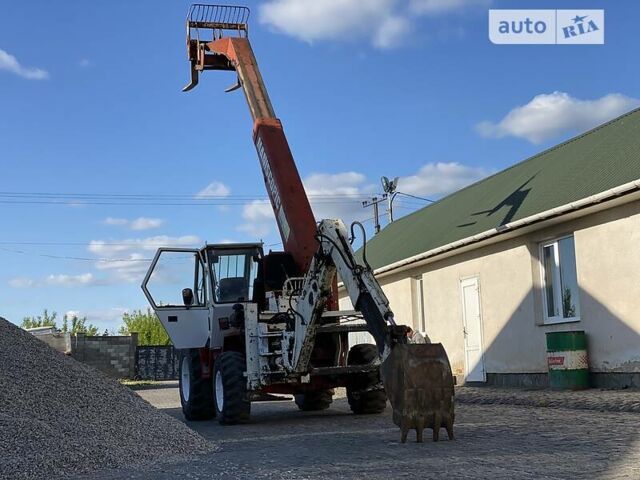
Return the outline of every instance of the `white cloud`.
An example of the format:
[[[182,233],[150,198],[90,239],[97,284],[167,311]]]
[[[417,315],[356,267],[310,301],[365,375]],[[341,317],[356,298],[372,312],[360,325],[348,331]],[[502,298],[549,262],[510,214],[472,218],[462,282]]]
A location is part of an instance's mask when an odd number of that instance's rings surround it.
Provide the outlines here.
[[[79,318],[87,317],[87,322],[99,327],[99,335],[106,329],[113,331],[116,335],[118,329],[122,324],[122,318],[125,313],[131,313],[132,309],[123,307],[104,307],[106,308],[85,309],[75,309],[69,310],[65,313],[69,318],[75,316]],[[145,306],[140,308],[141,310],[145,311],[147,307]]]
[[[137,231],[157,228],[164,224],[164,220],[156,218],[138,217],[140,218],[135,219],[130,222],[130,228]]]
[[[322,40],[340,40],[358,38],[367,38],[378,47],[388,48],[392,38],[396,40],[400,37],[397,26],[401,23],[406,23],[406,19],[399,16],[396,12],[400,0],[370,0],[358,2],[350,0],[271,0],[260,6],[260,21],[277,31],[310,43]]]
[[[157,218],[139,217],[135,219],[131,220],[120,218],[107,217],[103,222],[105,225],[116,226],[124,226],[132,230],[138,231],[152,229],[160,227],[164,224],[164,220]]]
[[[122,253],[138,250],[154,251],[160,247],[183,247],[198,246],[201,242],[198,236],[192,235],[178,236],[178,237],[163,235],[152,236],[154,237],[127,239],[115,241],[107,240],[92,240],[87,247],[90,252],[101,256],[112,257]]]
[[[88,59],[84,58],[78,62],[79,67],[80,66],[83,67],[87,67],[90,65],[90,61]]]
[[[365,221],[372,216],[372,210],[363,208],[362,201],[380,193],[381,186],[371,183],[365,175],[354,171],[333,174],[327,173],[314,173],[304,178],[303,183],[316,219],[340,218],[348,225],[355,220]],[[437,198],[466,186],[487,176],[490,172],[482,168],[471,167],[454,162],[425,163],[414,175],[403,176],[399,178],[398,191],[405,193],[425,197]],[[274,215],[269,200],[255,200],[244,205],[242,215],[244,222],[236,229],[247,234],[253,239],[264,238],[267,234],[277,231]],[[380,218],[384,217],[386,210],[386,202],[380,205]],[[419,208],[420,202],[411,202],[412,208]],[[400,205],[402,200],[398,199],[394,205]]]
[[[409,8],[413,13],[421,15],[440,15],[452,12],[459,12],[467,8],[477,6],[488,6],[491,2],[491,0],[410,0],[409,4]]]
[[[113,281],[132,283],[141,281],[146,273],[150,264],[150,259],[148,255],[144,255],[140,253],[130,253],[122,256],[125,258],[109,260],[105,259],[101,260],[96,263],[96,268],[110,274]]]
[[[257,239],[265,237],[272,231],[275,224],[275,219],[271,205],[269,200],[253,200],[243,206],[242,217],[245,222],[236,227],[238,231],[246,233],[253,239]]]
[[[396,47],[402,44],[403,39],[412,28],[408,19],[402,16],[393,15],[384,19],[376,30],[372,39],[372,44],[376,47],[382,49],[388,49]]]
[[[17,278],[10,279],[8,283],[10,287],[17,288],[27,288],[35,286],[35,281],[31,279],[24,277],[15,277]]]
[[[51,274],[41,279],[37,280],[24,277],[17,277],[9,281],[9,286],[16,288],[25,288],[51,286],[68,287],[72,287],[96,285],[102,282],[91,273],[86,273],[75,275],[65,274]]]
[[[242,216],[245,220],[253,222],[259,222],[274,219],[273,211],[269,200],[254,200],[249,203],[244,205],[243,209]]]
[[[362,203],[364,193],[375,192],[375,186],[366,183],[366,176],[357,172],[343,172],[338,174],[316,173],[309,175],[303,179],[304,187],[310,202],[314,215],[317,220],[325,218],[341,218],[346,222],[365,217],[369,214],[363,210]],[[269,234],[277,230],[274,213],[269,200],[255,200],[244,205],[242,213],[243,223],[237,227],[237,230],[245,233],[253,239],[263,238]]]
[[[326,40],[340,40],[367,39],[375,48],[386,49],[398,47],[412,30],[412,24],[416,17],[427,15],[440,15],[452,12],[458,12],[469,6],[489,4],[490,0],[324,0],[269,0],[259,7],[260,22],[269,26],[276,31],[299,39],[309,43]]]
[[[0,70],[4,70],[10,72],[27,79],[38,80],[48,79],[49,75],[48,72],[39,68],[29,67],[25,67],[20,64],[16,58],[16,57],[1,49],[0,50]]]
[[[108,217],[102,222],[106,225],[113,226],[123,226],[127,225],[129,221],[128,220],[123,218],[118,218]]]
[[[45,278],[45,282],[47,285],[54,286],[73,287],[80,286],[85,286],[93,284],[97,281],[92,273],[85,273],[77,275],[59,274],[52,274]]]
[[[537,144],[564,134],[581,132],[594,127],[620,115],[640,105],[640,100],[617,93],[612,93],[593,100],[583,100],[575,98],[566,93],[557,91],[550,94],[541,94],[534,97],[529,103],[512,109],[503,119],[498,122],[485,121],[478,124],[477,129],[482,136],[494,138],[501,138],[507,136],[520,137]]]
[[[375,185],[368,183],[365,174],[351,171],[333,174],[314,173],[304,178],[303,182],[315,216],[317,220],[325,218],[342,218],[346,223],[369,216],[370,212],[364,210],[362,204],[365,194],[372,194],[379,190]]]
[[[214,181],[201,190],[196,194],[196,198],[203,199],[203,198],[220,197],[228,197],[231,192],[230,188],[221,182]]]
[[[416,174],[404,177],[400,177],[398,184],[397,190],[401,192],[424,197],[438,197],[455,191],[478,180],[486,176],[490,173],[483,168],[471,167],[460,164],[456,162],[439,162],[437,163],[429,163],[422,166]]]
[[[154,237],[126,239],[117,241],[109,240],[92,240],[88,246],[88,251],[101,258],[96,263],[96,268],[109,274],[111,281],[139,282],[144,276],[154,253],[159,247],[199,247],[202,242],[198,236],[193,235],[175,236],[159,235]]]

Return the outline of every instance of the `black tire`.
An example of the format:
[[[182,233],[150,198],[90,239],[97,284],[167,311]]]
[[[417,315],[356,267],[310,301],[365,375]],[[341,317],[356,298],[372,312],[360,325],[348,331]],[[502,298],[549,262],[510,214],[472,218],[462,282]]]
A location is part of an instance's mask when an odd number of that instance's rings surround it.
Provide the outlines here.
[[[246,379],[244,375],[246,368],[245,357],[240,353],[231,351],[222,353],[216,360],[214,364],[213,385],[215,410],[219,423],[225,425],[229,425],[248,422],[250,417],[250,411],[251,405],[246,386]]]
[[[332,403],[334,391],[332,388],[327,390],[312,391],[301,394],[295,394],[295,402],[299,409],[303,411],[315,411],[326,410]]]
[[[181,404],[183,413],[186,419],[192,421],[207,420],[213,418],[215,414],[212,385],[212,379],[208,379],[202,378],[201,366],[198,348],[181,351],[179,369],[179,387]]]
[[[383,412],[386,407],[387,397],[380,379],[380,375],[378,370],[361,373],[351,375],[347,389],[347,399],[352,412],[356,414],[375,414]],[[372,363],[378,356],[378,350],[376,345],[366,344],[353,345],[349,352],[347,360],[348,365],[364,365]]]

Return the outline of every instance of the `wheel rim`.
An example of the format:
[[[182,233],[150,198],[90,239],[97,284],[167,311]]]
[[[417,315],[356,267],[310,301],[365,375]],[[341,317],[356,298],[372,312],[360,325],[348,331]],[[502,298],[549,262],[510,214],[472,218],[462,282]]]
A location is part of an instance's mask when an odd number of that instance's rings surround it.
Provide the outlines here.
[[[190,388],[190,377],[189,364],[186,356],[182,358],[181,365],[181,390],[182,396],[185,402],[189,402]]]
[[[217,371],[215,378],[215,391],[216,403],[218,411],[222,412],[224,405],[224,389],[221,372]]]

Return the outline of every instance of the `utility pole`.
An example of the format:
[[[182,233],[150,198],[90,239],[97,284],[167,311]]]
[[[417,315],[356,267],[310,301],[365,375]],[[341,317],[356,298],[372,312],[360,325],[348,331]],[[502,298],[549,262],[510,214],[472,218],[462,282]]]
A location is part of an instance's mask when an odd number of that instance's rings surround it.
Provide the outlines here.
[[[362,202],[363,208],[366,208],[373,205],[374,215],[374,230],[375,234],[380,233],[379,210],[378,204],[383,201],[388,197],[386,193],[382,195],[382,198],[372,197],[371,200],[364,201]]]
[[[396,190],[399,181],[399,177],[395,177],[391,182],[387,176],[381,177],[381,181],[385,195],[388,200],[388,209],[387,207],[389,222],[390,223],[394,222],[393,213],[393,201],[397,193]]]

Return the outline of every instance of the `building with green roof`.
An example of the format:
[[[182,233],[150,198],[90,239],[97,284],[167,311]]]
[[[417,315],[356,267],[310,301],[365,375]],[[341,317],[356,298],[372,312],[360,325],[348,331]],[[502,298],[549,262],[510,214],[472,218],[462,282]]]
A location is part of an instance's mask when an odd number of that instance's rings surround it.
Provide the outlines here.
[[[376,273],[390,301],[397,320],[427,334],[435,342],[442,342],[447,350],[455,373],[462,380],[514,385],[546,385],[548,372],[545,333],[578,330],[587,332],[591,379],[594,385],[640,385],[640,257],[636,249],[640,248],[640,109],[637,109],[458,191],[387,226],[360,250]]]

